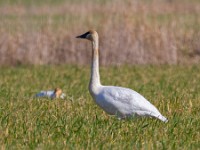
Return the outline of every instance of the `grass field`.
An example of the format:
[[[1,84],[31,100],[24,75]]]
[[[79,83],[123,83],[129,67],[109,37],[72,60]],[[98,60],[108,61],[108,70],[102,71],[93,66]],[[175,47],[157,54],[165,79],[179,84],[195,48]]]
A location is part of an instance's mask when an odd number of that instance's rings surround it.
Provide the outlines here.
[[[131,66],[111,67],[101,68],[101,77],[102,83],[124,86],[134,89],[143,95],[157,107],[161,111],[164,116],[168,117],[169,122],[165,124],[155,119],[145,118],[120,121],[113,117],[107,115],[95,105],[87,89],[89,77],[89,67],[85,66],[81,67],[73,66],[42,66],[38,67],[32,66],[20,66],[22,67],[11,68],[1,67],[0,82],[0,141],[1,149],[74,149],[200,149],[200,117],[199,113],[200,109],[200,66]],[[50,89],[60,86],[68,96],[65,100],[33,99],[34,94],[41,90]]]

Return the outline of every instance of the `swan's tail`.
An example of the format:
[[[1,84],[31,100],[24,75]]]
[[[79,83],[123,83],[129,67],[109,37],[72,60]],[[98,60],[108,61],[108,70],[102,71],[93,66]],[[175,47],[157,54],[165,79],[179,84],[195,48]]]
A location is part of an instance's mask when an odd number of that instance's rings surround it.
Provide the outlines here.
[[[161,115],[160,115],[155,118],[157,118],[162,121],[166,123],[168,122],[168,119],[165,117]]]

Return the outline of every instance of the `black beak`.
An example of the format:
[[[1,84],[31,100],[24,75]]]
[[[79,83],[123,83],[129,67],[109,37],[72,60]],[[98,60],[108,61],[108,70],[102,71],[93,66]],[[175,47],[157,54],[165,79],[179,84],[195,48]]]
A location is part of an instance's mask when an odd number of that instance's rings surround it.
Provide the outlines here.
[[[87,32],[81,35],[76,37],[77,38],[86,38],[89,33],[90,32]]]

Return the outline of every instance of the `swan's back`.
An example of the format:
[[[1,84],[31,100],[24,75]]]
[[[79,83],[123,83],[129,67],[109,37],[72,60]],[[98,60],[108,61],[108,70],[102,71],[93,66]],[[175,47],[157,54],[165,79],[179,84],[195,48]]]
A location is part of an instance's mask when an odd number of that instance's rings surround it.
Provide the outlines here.
[[[94,97],[96,101],[96,103],[108,113],[112,115],[116,115],[120,118],[125,118],[133,115],[144,116],[150,116],[155,117],[162,120],[162,121],[166,121],[167,119],[163,117],[155,106],[153,105],[141,95],[135,91],[131,90],[132,89],[127,88],[112,86],[101,86],[99,89],[99,93]]]

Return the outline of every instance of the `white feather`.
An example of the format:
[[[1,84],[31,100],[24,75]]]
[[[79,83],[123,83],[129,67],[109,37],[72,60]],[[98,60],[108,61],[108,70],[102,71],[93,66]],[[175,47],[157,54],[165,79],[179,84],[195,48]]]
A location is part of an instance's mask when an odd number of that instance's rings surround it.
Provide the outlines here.
[[[134,115],[139,116],[148,116],[157,118],[165,122],[168,120],[160,114],[160,113],[154,105],[153,105],[141,95],[138,93],[130,89],[121,87],[109,86],[101,86],[99,87],[99,91],[96,95],[95,93],[95,102],[105,111],[109,114],[112,115],[117,115],[117,117],[121,119],[129,117]]]
[[[56,97],[54,96],[56,96],[54,91],[41,91],[35,95],[37,96],[35,97],[43,97],[52,98],[52,99]]]
[[[41,91],[34,96],[39,98],[40,97],[44,97],[54,99],[56,98],[56,95],[55,90],[51,90],[47,91]],[[65,92],[64,94],[63,92],[59,97],[59,98],[64,99],[66,96]]]

